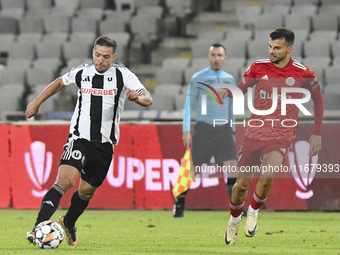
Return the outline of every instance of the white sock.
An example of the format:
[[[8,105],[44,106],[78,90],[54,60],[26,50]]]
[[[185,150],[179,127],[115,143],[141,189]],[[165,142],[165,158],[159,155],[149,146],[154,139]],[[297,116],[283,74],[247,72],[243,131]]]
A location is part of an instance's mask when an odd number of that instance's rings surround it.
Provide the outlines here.
[[[236,224],[234,223],[238,223],[241,219],[241,217],[242,215],[237,216],[239,217],[233,217],[231,214],[230,216],[230,222]]]
[[[249,205],[248,210],[250,212],[259,212],[259,209],[254,209],[250,206],[252,205]]]

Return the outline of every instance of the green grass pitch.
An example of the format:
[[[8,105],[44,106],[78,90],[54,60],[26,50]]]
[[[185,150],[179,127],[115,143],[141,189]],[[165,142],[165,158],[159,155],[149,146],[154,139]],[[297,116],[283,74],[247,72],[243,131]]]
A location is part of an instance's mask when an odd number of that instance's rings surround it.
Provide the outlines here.
[[[252,238],[248,238],[244,235],[243,230],[245,218],[241,224],[238,234],[238,240],[234,246],[227,246],[224,242],[224,236],[230,213],[219,211],[185,211],[185,218],[172,218],[172,211],[154,210],[87,210],[77,222],[78,236],[80,243],[79,247],[69,247],[65,240],[57,250],[42,250],[36,246],[28,245],[24,235],[32,226],[37,214],[37,210],[22,210],[0,209],[0,254],[102,254],[143,254],[147,255],[164,254],[174,254],[178,255],[187,254],[232,254],[239,255],[248,254],[269,255],[284,254],[306,254],[336,255],[340,254],[340,213],[286,212],[259,212],[259,228],[257,234]],[[65,210],[58,210],[52,218],[55,222],[61,214],[65,214]]]

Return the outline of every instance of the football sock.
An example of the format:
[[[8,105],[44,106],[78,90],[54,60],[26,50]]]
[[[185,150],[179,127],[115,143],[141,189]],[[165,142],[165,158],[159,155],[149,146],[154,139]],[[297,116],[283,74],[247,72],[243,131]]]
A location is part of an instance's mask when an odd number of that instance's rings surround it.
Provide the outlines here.
[[[255,210],[256,210],[260,209],[263,204],[267,198],[268,197],[260,198],[256,193],[255,191],[251,202],[251,208]]]
[[[244,204],[245,204],[245,202],[238,204],[233,204],[231,201],[230,203],[230,212],[232,217],[236,218],[240,216],[241,216]]]
[[[233,217],[231,214],[230,217],[230,222],[235,224],[236,223],[237,223],[241,220],[242,216],[240,215],[237,217]]]
[[[89,200],[86,200],[79,196],[78,190],[76,190],[73,194],[72,198],[71,199],[71,204],[66,214],[64,219],[64,223],[67,228],[71,228],[75,226],[75,223],[77,220],[85,210],[87,207],[89,203]]]
[[[236,178],[228,178],[227,181],[227,190],[230,198],[231,198],[232,192],[233,187],[236,182]]]
[[[60,187],[58,185],[54,184],[51,188],[45,195],[42,200],[40,209],[35,225],[36,226],[40,223],[44,221],[49,220],[54,213],[57,209],[59,205],[61,198],[65,194],[64,190]]]

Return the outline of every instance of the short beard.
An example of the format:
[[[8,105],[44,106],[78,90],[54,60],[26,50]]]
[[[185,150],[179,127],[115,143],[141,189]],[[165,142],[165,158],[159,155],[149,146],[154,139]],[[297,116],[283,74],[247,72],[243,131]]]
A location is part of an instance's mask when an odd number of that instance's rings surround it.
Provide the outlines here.
[[[287,55],[283,56],[285,57],[280,58],[275,61],[270,61],[275,64],[279,64],[281,61],[285,59]]]

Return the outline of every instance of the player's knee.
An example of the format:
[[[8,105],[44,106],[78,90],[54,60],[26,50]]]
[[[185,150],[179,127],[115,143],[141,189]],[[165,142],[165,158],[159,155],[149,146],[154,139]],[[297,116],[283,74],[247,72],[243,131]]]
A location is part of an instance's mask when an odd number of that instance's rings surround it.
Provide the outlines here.
[[[235,186],[238,192],[244,192],[248,190],[251,182],[243,181],[237,181],[235,184]]]
[[[66,179],[58,179],[56,183],[55,184],[62,188],[65,192],[65,193],[69,191],[74,185],[75,183],[70,180],[65,178]]]
[[[273,180],[274,179],[268,178],[263,178],[265,179],[260,179],[260,181],[261,185],[264,189],[269,188],[272,186]]]
[[[85,200],[89,200],[93,197],[95,193],[94,191],[86,190],[78,190],[79,194],[79,196]]]

